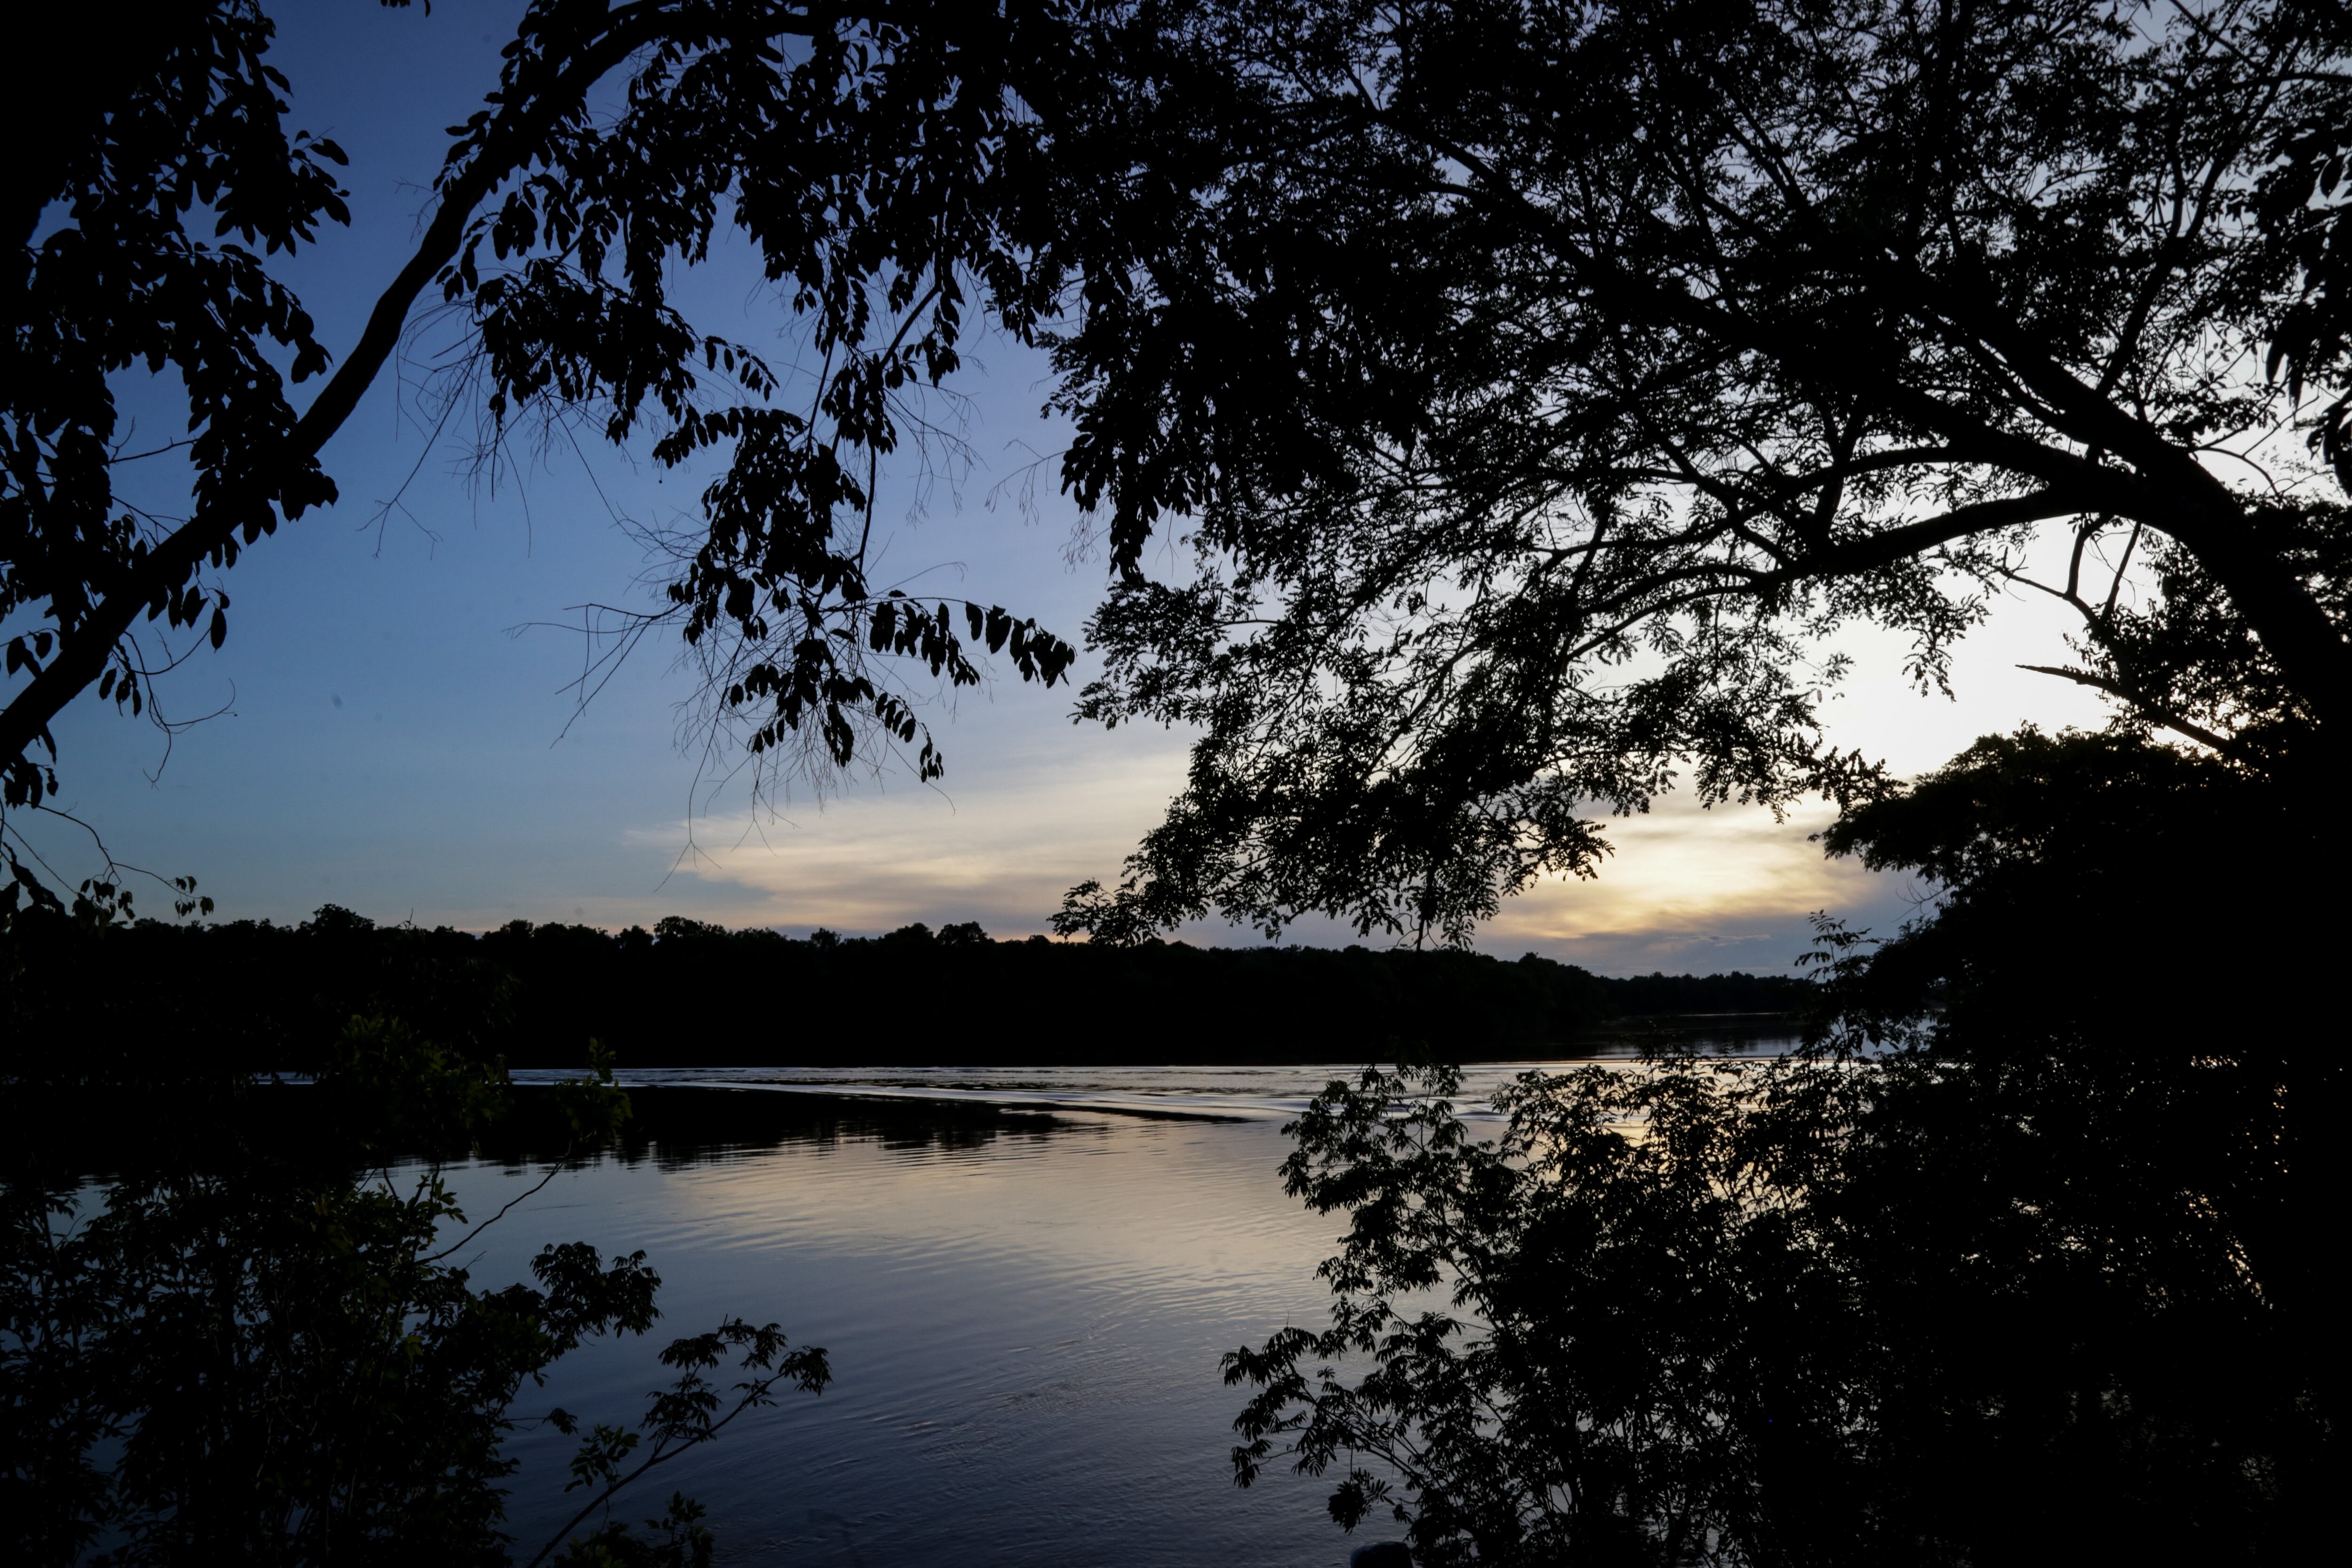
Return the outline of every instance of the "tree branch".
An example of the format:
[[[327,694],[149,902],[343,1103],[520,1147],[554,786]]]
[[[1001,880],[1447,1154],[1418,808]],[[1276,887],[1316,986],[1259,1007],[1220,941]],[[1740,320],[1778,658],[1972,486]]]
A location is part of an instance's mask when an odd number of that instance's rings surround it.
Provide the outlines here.
[[[2141,716],[2184,735],[2227,757],[2242,758],[2244,750],[2237,741],[2198,725],[2170,710],[2147,701],[2113,679],[2070,668],[2021,664],[2015,668],[2063,679],[2103,692],[2123,702]]]
[[[237,531],[255,513],[239,500],[272,505],[263,465],[285,477],[310,464],[348,419],[397,344],[415,299],[456,255],[477,207],[542,143],[548,132],[604,77],[659,36],[673,14],[650,1],[611,12],[604,33],[582,43],[543,91],[531,94],[519,108],[510,98],[470,162],[442,191],[439,206],[417,248],[380,296],[351,353],[297,422],[283,446],[242,474],[229,476],[229,488],[136,563],[74,629],[59,632],[59,652],[0,712],[0,758],[19,758],[47,737],[48,723],[101,672],[113,649],[144,608],[156,605],[206,559],[234,547]]]

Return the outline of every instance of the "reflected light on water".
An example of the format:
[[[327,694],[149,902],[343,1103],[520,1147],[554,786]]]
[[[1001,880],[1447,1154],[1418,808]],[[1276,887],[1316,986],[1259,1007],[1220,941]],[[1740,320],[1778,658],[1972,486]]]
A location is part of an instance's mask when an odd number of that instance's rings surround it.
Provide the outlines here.
[[[1341,1220],[1307,1214],[1280,1190],[1284,1124],[1339,1068],[940,1070],[858,1075],[798,1071],[628,1074],[646,1114],[631,1150],[564,1173],[487,1236],[472,1270],[478,1287],[520,1278],[539,1245],[580,1238],[610,1252],[644,1249],[666,1283],[654,1342],[591,1342],[530,1397],[593,1421],[634,1418],[657,1383],[657,1344],[737,1313],[829,1349],[836,1382],[821,1398],[793,1394],[641,1484],[622,1517],[650,1516],[676,1487],[705,1502],[727,1563],[1094,1564],[1339,1564],[1353,1545],[1398,1533],[1383,1521],[1347,1538],[1325,1516],[1326,1482],[1276,1473],[1247,1492],[1232,1486],[1226,1456],[1242,1395],[1221,1382],[1218,1355],[1293,1322],[1321,1324],[1329,1300],[1313,1270],[1334,1249]],[[521,1436],[512,1528],[526,1554],[571,1512],[560,1489],[570,1441],[544,1430]],[[544,1167],[484,1161],[453,1173],[467,1208],[486,1215]],[[772,1110],[774,1124],[753,1137],[686,1139],[697,1118],[688,1101],[724,1105],[728,1127]],[[1533,1063],[1473,1068],[1465,1104]]]

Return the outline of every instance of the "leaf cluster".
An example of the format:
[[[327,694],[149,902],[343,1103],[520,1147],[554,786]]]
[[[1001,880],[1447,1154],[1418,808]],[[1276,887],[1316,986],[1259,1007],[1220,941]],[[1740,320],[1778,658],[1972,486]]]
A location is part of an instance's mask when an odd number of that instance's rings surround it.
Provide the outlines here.
[[[2114,1553],[2149,1563],[2295,1562],[2324,1549],[2343,1394],[2328,1259],[2310,1247],[2336,1202],[2327,1154],[2346,1086],[2330,1030],[2335,926],[2305,896],[2346,870],[2305,773],[2156,743],[2127,724],[2099,734],[1987,736],[1940,770],[1848,809],[1824,836],[1827,849],[1916,879],[1919,913],[1882,939],[1825,921],[1811,1048],[1775,1064],[1709,1065],[1686,1058],[1521,1079],[1496,1101],[1505,1127],[1491,1139],[1454,1110],[1452,1074],[1406,1070],[1332,1085],[1297,1124],[1286,1182],[1312,1208],[1349,1217],[1343,1250],[1324,1267],[1337,1298],[1328,1330],[1290,1329],[1227,1358],[1228,1380],[1253,1385],[1234,1460],[1244,1483],[1277,1459],[1339,1478],[1331,1506],[1345,1525],[1391,1508],[1424,1562],[1914,1563]]]
[[[2112,1549],[2146,1562],[2289,1561],[2320,1537],[2330,1426],[2313,1401],[2326,1374],[2246,1270],[2236,1220],[2184,1196],[2147,1115],[1911,1054],[1880,1059],[1529,1074],[1497,1098],[1501,1134],[1476,1132],[1453,1110],[1451,1075],[1407,1069],[1331,1085],[1298,1122],[1286,1180],[1311,1208],[1347,1216],[1343,1250],[1324,1266],[1336,1297],[1328,1329],[1291,1328],[1225,1357],[1227,1381],[1250,1385],[1233,1461],[1244,1486],[1277,1460],[1336,1480],[1330,1511],[1344,1527],[1391,1512],[1423,1563],[1951,1563]]]
[[[190,410],[186,438],[172,442],[196,474],[193,502],[219,519],[212,541],[185,566],[131,591],[146,620],[195,631],[217,647],[226,633],[227,594],[196,577],[199,563],[227,569],[246,545],[337,493],[310,455],[292,450],[296,417],[285,388],[322,374],[331,357],[298,298],[268,272],[264,258],[315,242],[321,224],[349,222],[336,143],[284,127],[286,79],[265,60],[275,26],[248,0],[148,9],[140,25],[96,35],[96,18],[60,12],[41,18],[47,58],[85,61],[81,93],[61,102],[65,121],[12,140],[23,151],[8,183],[5,343],[0,354],[0,614],[18,622],[5,648],[7,674],[37,674],[78,641],[119,581],[140,574],[176,521],[150,515],[115,497],[112,477],[126,445],[110,378],[129,370],[175,374]],[[133,713],[149,702],[147,652],[110,634],[84,678]],[[24,808],[53,793],[53,778],[26,749],[7,757],[6,805]]]
[[[763,768],[845,766],[909,748],[927,777],[941,761],[899,668],[954,689],[1007,653],[1017,673],[1054,684],[1071,668],[1070,645],[1014,611],[873,581],[879,464],[943,438],[924,410],[987,321],[1048,345],[1073,432],[1061,476],[1097,523],[1117,578],[1088,634],[1105,658],[1077,710],[1198,727],[1186,792],[1114,889],[1082,891],[1064,912],[1116,939],[1217,910],[1271,930],[1318,909],[1365,931],[1462,940],[1499,900],[1545,875],[1592,875],[1607,851],[1603,821],[1684,784],[1707,801],[1860,800],[1885,787],[1822,738],[1818,704],[1843,671],[1822,638],[1856,620],[1909,638],[1911,677],[1930,689],[2042,524],[2066,519],[2084,552],[2157,556],[2205,584],[2269,663],[2286,702],[2329,733],[2352,707],[2340,609],[2311,583],[2293,529],[2312,475],[2277,469],[2266,443],[2300,421],[2330,463],[2342,458],[2345,405],[2315,399],[2341,376],[2344,33],[2318,0],[2004,0],[1960,9],[1663,0],[810,8],[786,0],[533,0],[482,109],[454,128],[416,250],[394,275],[360,339],[297,420],[283,386],[326,365],[255,251],[302,243],[343,213],[330,176],[339,153],[288,132],[251,0],[218,0],[122,55],[108,101],[122,104],[34,170],[5,432],[10,661],[27,679],[0,721],[16,808],[50,791],[34,752],[74,692],[143,701],[149,666],[129,637],[140,613],[217,638],[226,625],[203,569],[332,493],[315,455],[402,344],[440,332],[435,397],[480,413],[483,461],[525,420],[713,467],[698,518],[640,524],[667,581],[665,608],[593,608],[585,629],[609,658],[658,627],[686,636],[707,682],[699,722]],[[192,513],[142,520],[115,500],[108,374],[177,371],[190,395]],[[672,297],[674,278],[730,233],[807,338],[803,364],[697,328]],[[2099,674],[2147,721],[2168,722],[2167,692]],[[185,231],[210,213],[245,245],[206,248]]]
[[[588,1337],[648,1332],[660,1281],[641,1252],[607,1258],[584,1241],[544,1247],[531,1262],[532,1282],[480,1289],[453,1258],[506,1211],[471,1225],[446,1185],[437,1151],[462,1153],[506,1108],[502,1073],[422,1041],[396,1024],[358,1019],[344,1031],[303,1093],[309,1138],[228,1113],[222,1104],[181,1093],[183,1122],[136,1152],[100,1186],[13,1155],[0,1187],[0,1382],[13,1436],[2,1486],[26,1562],[130,1563],[195,1561],[506,1563],[507,1438],[530,1421],[574,1430],[570,1414],[519,1415],[515,1401]],[[742,1410],[768,1403],[778,1380],[814,1392],[828,1377],[824,1353],[730,1319],[713,1332],[676,1341],[661,1357],[679,1377],[653,1395],[645,1425],[652,1452],[599,1492],[599,1504],[646,1469],[709,1439]],[[572,1561],[707,1562],[698,1510],[679,1498],[651,1540],[607,1525]],[[561,1109],[574,1157],[607,1141],[627,1107],[603,1068],[572,1086]],[[637,1443],[637,1433],[600,1426],[582,1450],[593,1468],[596,1455]],[[728,1355],[741,1360],[748,1381],[723,1394],[707,1376]]]
[[[1929,690],[2044,521],[2072,519],[2078,549],[2147,531],[2193,568],[2315,723],[2336,723],[2347,676],[2340,605],[2314,588],[2276,520],[2299,506],[2215,477],[2223,454],[2251,455],[2341,368],[2340,343],[2317,324],[2333,297],[2343,38],[2315,5],[2005,3],[1951,10],[1894,5],[1328,5],[1252,0],[1167,23],[1178,65],[1104,113],[1099,136],[1181,194],[1143,184],[1139,266],[1087,279],[1087,311],[1058,339],[1073,493],[1103,510],[1118,583],[1087,629],[1107,662],[1080,711],[1108,722],[1153,719],[1202,729],[1186,789],[1111,891],[1079,889],[1064,924],[1118,936],[1222,910],[1274,929],[1305,910],[1455,941],[1538,876],[1591,874],[1605,850],[1605,820],[1685,783],[1705,800],[1866,799],[1886,781],[1822,740],[1818,704],[1843,671],[1821,639],[1856,620],[1906,634],[1912,678]],[[2144,721],[2163,721],[2163,691],[2109,685]],[[1168,569],[1145,574],[1145,542],[1164,534]]]
[[[437,275],[444,300],[467,311],[473,351],[462,361],[496,428],[519,411],[599,410],[605,439],[626,442],[648,411],[660,416],[653,458],[674,467],[709,453],[724,458],[692,536],[650,531],[656,548],[676,553],[670,615],[704,663],[717,722],[746,715],[741,740],[759,757],[807,732],[833,767],[847,766],[866,737],[919,747],[919,774],[934,777],[940,762],[909,698],[866,665],[866,654],[911,657],[953,688],[981,679],[945,601],[921,606],[866,581],[877,463],[899,447],[908,395],[957,370],[965,307],[973,293],[1019,334],[1051,303],[1055,276],[1034,258],[1021,173],[1033,137],[1009,89],[1016,63],[1059,43],[1050,6],[914,26],[893,17],[761,5],[688,4],[616,17],[599,5],[535,6],[506,57],[499,91],[456,135],[439,187],[452,195],[487,168],[499,183]],[[820,363],[803,407],[779,406],[786,383],[748,347],[697,332],[669,300],[673,268],[707,260],[714,236],[730,227],[749,241]],[[971,642],[1010,652],[1021,678],[1053,684],[1074,657],[1066,643],[999,606],[969,605]],[[631,43],[620,110],[600,114],[570,79]],[[527,141],[508,140],[524,104],[545,105]]]
[[[1051,304],[1059,276],[1032,241],[1035,137],[1010,80],[1069,55],[1059,6],[898,16],[756,0],[533,0],[505,51],[496,89],[452,137],[417,247],[391,275],[363,331],[335,364],[299,302],[265,264],[349,217],[335,145],[287,125],[289,84],[266,60],[274,27],[254,0],[160,10],[132,46],[55,19],[57,56],[105,62],[62,122],[19,140],[42,151],[11,174],[7,360],[0,405],[0,612],[14,618],[5,659],[16,686],[0,720],[7,809],[37,809],[55,794],[50,719],[82,689],[152,714],[152,679],[227,630],[228,596],[216,578],[263,534],[337,496],[317,456],[396,353],[425,357],[427,405],[479,411],[481,460],[495,471],[510,426],[525,417],[555,430],[583,420],[614,445],[648,434],[656,464],[716,463],[698,537],[677,549],[667,611],[614,613],[624,650],[652,626],[676,625],[709,668],[715,727],[742,726],[758,755],[801,738],[803,766],[840,768],[866,746],[916,745],[927,777],[939,764],[912,694],[887,672],[893,656],[911,656],[952,687],[982,675],[944,600],[918,626],[899,595],[867,581],[878,462],[898,447],[921,393],[955,371],[972,304],[1024,335]],[[815,370],[793,381],[751,349],[696,329],[671,300],[677,269],[705,261],[728,229],[751,241],[782,305],[805,326]],[[131,452],[110,377],[175,375],[188,409],[187,437]],[[982,605],[969,643],[1008,651],[1022,679],[1057,681],[1074,653],[1034,620]],[[159,461],[185,472],[186,515],[148,513],[118,481],[130,463]],[[640,524],[658,552],[678,542],[655,521]],[[289,388],[331,370],[299,408]]]

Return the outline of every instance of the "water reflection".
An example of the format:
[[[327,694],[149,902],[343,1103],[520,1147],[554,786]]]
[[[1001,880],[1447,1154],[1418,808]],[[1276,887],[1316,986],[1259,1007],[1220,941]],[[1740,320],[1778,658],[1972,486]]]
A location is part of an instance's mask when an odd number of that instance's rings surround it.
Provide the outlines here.
[[[850,1096],[868,1104],[894,1101],[1150,1116],[1287,1121],[1303,1111],[1309,1099],[1336,1078],[1351,1078],[1362,1069],[1359,1063],[1266,1066],[1062,1067],[950,1067],[895,1068],[755,1068],[622,1069],[617,1078],[630,1089],[686,1086],[723,1087],[825,1098]],[[1670,1042],[1707,1055],[1759,1059],[1785,1055],[1796,1044],[1782,1020],[1754,1024],[1731,1019],[1683,1021],[1679,1028],[1602,1041],[1573,1058],[1470,1064],[1465,1068],[1461,1103],[1471,1119],[1481,1117],[1486,1099],[1507,1079],[1529,1070],[1549,1071],[1597,1064],[1622,1068],[1636,1066],[1645,1049]],[[551,1082],[564,1075],[549,1069],[516,1072],[520,1082]]]
[[[1083,1084],[1049,1073],[908,1095],[873,1082],[646,1088],[629,1149],[568,1170],[495,1230],[469,1263],[478,1286],[516,1277],[538,1244],[579,1237],[610,1250],[645,1249],[666,1280],[659,1335],[687,1332],[730,1312],[782,1321],[795,1340],[829,1348],[837,1380],[827,1393],[750,1417],[629,1505],[628,1517],[654,1511],[674,1484],[706,1502],[728,1563],[919,1563],[1339,1564],[1353,1543],[1327,1521],[1321,1484],[1283,1476],[1245,1494],[1230,1487],[1226,1456],[1237,1398],[1218,1377],[1217,1355],[1291,1321],[1320,1321],[1326,1300],[1312,1269],[1332,1248],[1334,1224],[1302,1213],[1282,1194],[1276,1171],[1286,1147],[1270,1105],[1330,1075],[1254,1081],[1260,1115],[1207,1102],[1236,1098],[1230,1073],[1150,1080],[1149,1115],[1077,1105],[1080,1092],[1142,1093],[1131,1079]],[[536,1397],[596,1420],[634,1415],[657,1379],[645,1342],[592,1342]],[[534,1432],[519,1440],[514,1533],[531,1544],[561,1518],[563,1440]],[[484,1214],[539,1174],[513,1148],[456,1173],[468,1207]],[[1048,1110],[987,1102],[983,1094],[1068,1096]]]
[[[666,1172],[747,1156],[793,1144],[824,1150],[861,1142],[905,1153],[986,1150],[1002,1141],[1023,1142],[1058,1136],[1100,1136],[1104,1129],[1097,1119],[1078,1120],[980,1100],[932,1103],[881,1095],[764,1093],[735,1087],[657,1082],[631,1085],[632,1113],[608,1158],[629,1169],[648,1163]],[[564,1159],[569,1135],[553,1107],[528,1091],[520,1097],[516,1111],[493,1128],[481,1148],[483,1160],[511,1169]]]
[[[651,1513],[673,1484],[705,1501],[730,1563],[835,1564],[1218,1564],[1337,1568],[1355,1543],[1325,1517],[1323,1481],[1277,1474],[1246,1493],[1231,1487],[1227,1457],[1241,1397],[1219,1378],[1218,1355],[1294,1322],[1321,1324],[1329,1300],[1314,1270],[1335,1249],[1339,1221],[1306,1214],[1281,1192],[1282,1125],[1328,1081],[1357,1068],[1307,1067],[624,1072],[640,1109],[623,1151],[566,1171],[505,1224],[472,1266],[480,1286],[516,1278],[541,1242],[583,1238],[611,1251],[644,1248],[665,1279],[663,1334],[690,1331],[730,1313],[782,1321],[796,1341],[827,1346],[837,1377],[830,1391],[750,1418],[632,1505]],[[634,1415],[655,1379],[648,1345],[587,1346],[542,1395],[591,1420]],[[559,1520],[564,1441],[531,1433],[517,1443],[516,1535],[530,1542]],[[485,1214],[540,1173],[520,1142],[457,1174],[469,1208]],[[1471,1106],[1517,1073],[1561,1062],[1473,1066],[1461,1100]]]

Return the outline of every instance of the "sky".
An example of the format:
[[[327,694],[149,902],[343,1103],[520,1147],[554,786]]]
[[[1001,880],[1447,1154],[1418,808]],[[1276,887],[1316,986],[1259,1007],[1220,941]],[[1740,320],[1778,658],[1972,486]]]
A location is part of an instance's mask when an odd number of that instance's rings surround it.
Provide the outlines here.
[[[479,929],[521,919],[623,926],[677,913],[723,923],[859,933],[974,919],[997,937],[1041,931],[1068,886],[1091,876],[1108,880],[1181,783],[1187,737],[1150,728],[1074,726],[1070,693],[1002,679],[927,715],[949,761],[946,778],[926,786],[904,772],[850,779],[837,795],[756,811],[730,757],[709,758],[681,722],[696,689],[673,644],[646,643],[582,710],[580,605],[650,604],[643,551],[622,523],[688,516],[707,474],[660,471],[586,442],[517,450],[494,482],[469,469],[454,439],[432,439],[413,363],[384,376],[324,456],[344,500],[261,541],[226,579],[233,600],[227,646],[194,656],[161,685],[170,715],[208,718],[171,737],[88,696],[57,723],[64,805],[100,831],[118,859],[166,875],[194,874],[224,919],[298,920],[330,901],[377,919]],[[1923,889],[1825,858],[1811,841],[1827,810],[1699,809],[1674,795],[1650,815],[1609,825],[1615,853],[1597,882],[1548,882],[1511,901],[1476,944],[1509,956],[1529,950],[1603,973],[1787,971],[1806,948],[1812,910],[1885,931],[1914,910]],[[332,344],[348,343],[411,241],[450,125],[478,108],[520,7],[508,0],[440,0],[430,11],[319,0],[272,6],[297,124],[343,144],[354,222],[282,268]],[[883,582],[1006,605],[1075,639],[1104,579],[1102,559],[1072,552],[1078,516],[1037,462],[1059,449],[1040,357],[994,339],[952,384],[971,463],[901,463],[883,485]],[[2090,693],[2015,666],[2063,661],[2060,606],[2007,598],[1959,649],[1952,698],[1917,695],[1901,675],[1902,644],[1864,632],[1844,640],[1857,669],[1829,710],[1831,738],[1916,773],[1989,731],[2103,721]],[[738,249],[679,285],[700,325],[791,358],[793,323]],[[123,406],[163,439],[180,434],[170,399],[132,377],[120,384]],[[60,870],[87,871],[88,846],[54,826],[42,838]],[[130,480],[171,511],[175,475],[161,464]],[[1214,923],[1178,933],[1196,942],[1256,943],[1259,934]],[[1287,941],[1354,941],[1346,927],[1308,920]]]

